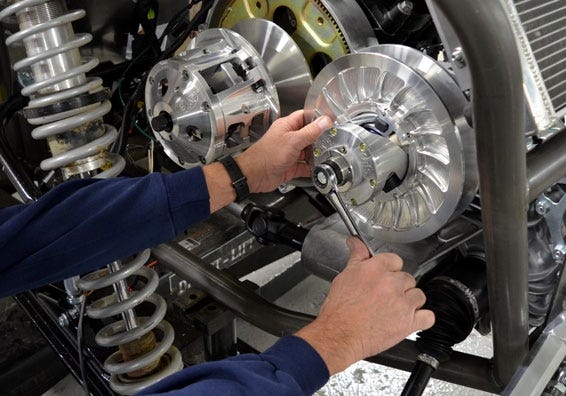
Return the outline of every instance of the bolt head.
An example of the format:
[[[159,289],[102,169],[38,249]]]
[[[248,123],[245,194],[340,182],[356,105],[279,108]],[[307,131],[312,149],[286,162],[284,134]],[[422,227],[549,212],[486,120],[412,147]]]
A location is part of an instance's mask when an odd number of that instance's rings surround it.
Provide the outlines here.
[[[339,151],[341,152],[339,153],[346,154],[347,152],[347,151],[346,147],[340,147]]]
[[[68,327],[70,323],[69,324],[69,320],[66,314],[61,314],[58,319],[58,322],[59,326],[64,327]]]
[[[367,148],[367,145],[366,144],[362,142],[361,144],[360,142],[359,148],[361,152],[365,152]]]
[[[461,48],[459,47],[452,52],[451,59],[454,64],[459,68],[464,68],[466,65],[464,54]]]
[[[562,246],[564,247],[558,247],[553,250],[552,256],[554,260],[558,262],[562,262],[565,259],[566,255],[566,247]]]
[[[328,183],[328,179],[324,172],[319,172],[316,174],[316,178],[318,182],[322,185],[326,185]]]
[[[353,206],[357,206],[357,204],[358,204],[356,199],[355,198],[351,198],[351,199],[350,201]]]
[[[331,136],[336,136],[337,134],[337,129],[335,128],[331,128],[329,132]]]
[[[313,151],[313,155],[316,157],[320,157],[320,156],[322,153],[320,148],[315,148]]]
[[[542,200],[537,202],[535,208],[536,212],[540,215],[545,215],[550,209],[550,208],[547,202]]]
[[[373,188],[375,188],[377,185],[376,181],[374,179],[370,179],[369,182],[370,186]]]

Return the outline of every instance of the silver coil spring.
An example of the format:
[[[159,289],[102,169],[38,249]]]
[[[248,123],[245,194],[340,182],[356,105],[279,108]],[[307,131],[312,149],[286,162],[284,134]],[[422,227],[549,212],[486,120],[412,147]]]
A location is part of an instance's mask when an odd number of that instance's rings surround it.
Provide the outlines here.
[[[98,344],[105,347],[119,347],[122,351],[125,345],[137,342],[144,344],[147,335],[157,328],[162,335],[161,339],[151,350],[126,362],[122,353],[118,351],[109,356],[104,363],[105,370],[111,374],[111,388],[121,394],[134,394],[165,377],[181,369],[183,365],[179,350],[172,345],[174,338],[174,329],[164,318],[167,308],[165,300],[155,293],[159,280],[156,271],[144,266],[151,252],[147,249],[125,265],[115,261],[104,269],[81,278],[77,285],[84,291],[96,290],[111,286],[115,288],[115,293],[96,301],[87,307],[87,316],[94,319],[103,319],[121,315],[122,320],[107,325],[97,333],[95,339]],[[137,317],[132,309],[144,302],[148,302],[154,306],[153,314],[148,317]],[[145,279],[145,285],[139,290],[130,292],[125,279],[136,276]],[[130,373],[142,373],[133,378]]]
[[[98,65],[98,59],[93,58],[84,62],[78,49],[93,40],[91,34],[74,34],[71,23],[84,17],[85,10],[67,11],[65,2],[61,0],[21,0],[15,2],[0,12],[0,21],[15,15],[21,30],[7,38],[6,43],[9,47],[21,41],[26,49],[26,58],[13,64],[13,69],[18,73],[23,84],[22,94],[31,98],[26,109],[34,114],[26,117],[29,123],[36,126],[31,135],[36,139],[47,139],[53,157],[41,162],[41,168],[46,171],[61,169],[64,178],[67,179],[78,174],[88,174],[98,178],[106,178],[116,176],[124,169],[125,161],[121,156],[109,153],[107,148],[117,140],[118,133],[114,127],[103,123],[102,117],[110,111],[111,105],[107,98],[103,98],[99,101],[92,99],[94,95],[104,90],[101,78],[87,78],[86,73]],[[63,108],[59,107],[61,103],[74,103]]]

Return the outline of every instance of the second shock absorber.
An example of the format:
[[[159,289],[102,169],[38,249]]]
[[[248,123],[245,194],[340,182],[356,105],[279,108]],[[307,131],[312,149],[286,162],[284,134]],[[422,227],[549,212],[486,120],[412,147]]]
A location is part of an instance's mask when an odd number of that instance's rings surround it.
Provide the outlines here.
[[[121,394],[134,394],[163,378],[181,369],[183,365],[179,350],[173,346],[174,332],[172,327],[164,318],[167,308],[165,300],[160,296],[154,293],[159,283],[157,272],[144,266],[151,252],[146,250],[124,265],[118,261],[109,264],[108,268],[83,276],[78,284],[83,291],[90,291],[112,286],[115,292],[92,303],[87,309],[87,315],[94,319],[105,319],[118,315],[122,315],[122,320],[111,323],[100,330],[95,337],[97,344],[106,347],[119,347],[118,351],[109,356],[104,363],[104,367],[111,375],[110,383],[113,390]],[[150,316],[136,316],[134,308],[145,302],[152,305],[154,309]],[[125,280],[134,276],[145,279],[145,283],[138,290],[131,290]],[[159,342],[154,330],[161,332]]]

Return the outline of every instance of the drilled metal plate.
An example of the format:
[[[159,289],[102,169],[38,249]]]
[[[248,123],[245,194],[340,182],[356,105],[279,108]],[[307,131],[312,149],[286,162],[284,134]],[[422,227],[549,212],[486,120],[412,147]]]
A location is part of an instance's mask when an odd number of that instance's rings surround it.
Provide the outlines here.
[[[217,27],[230,28],[240,21],[252,18],[266,19],[274,22],[286,30],[301,49],[310,67],[312,74],[316,75],[327,63],[355,50],[377,43],[370,24],[359,5],[353,0],[328,1],[324,0],[218,0],[209,19],[210,27]]]
[[[369,200],[354,196],[356,188],[343,193],[344,200],[364,231],[385,241],[398,242],[411,242],[420,240],[434,233],[467,205],[477,189],[477,175],[473,134],[463,116],[466,100],[449,74],[431,59],[416,50],[401,46],[377,46],[364,52],[345,56],[326,67],[315,80],[305,103],[307,122],[325,113],[339,123],[359,123],[360,118],[379,116],[386,119],[391,127],[391,139],[397,142],[408,154],[409,162],[408,170],[401,184],[390,192],[375,191]],[[314,151],[336,150],[335,138],[329,129],[315,142]],[[310,158],[313,163],[317,161],[314,155]],[[367,185],[370,180],[363,180]]]

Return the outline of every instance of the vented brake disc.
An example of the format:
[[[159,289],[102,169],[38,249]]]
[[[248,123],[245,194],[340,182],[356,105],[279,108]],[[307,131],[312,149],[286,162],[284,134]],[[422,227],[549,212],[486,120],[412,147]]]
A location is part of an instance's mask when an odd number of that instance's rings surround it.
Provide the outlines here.
[[[363,11],[355,1],[351,0],[328,1],[322,0],[218,0],[208,21],[211,27],[231,28],[239,21],[252,18],[258,18],[270,20],[286,30],[301,49],[311,69],[312,74],[316,75],[325,65],[338,58],[353,51],[376,43],[372,28]]]

